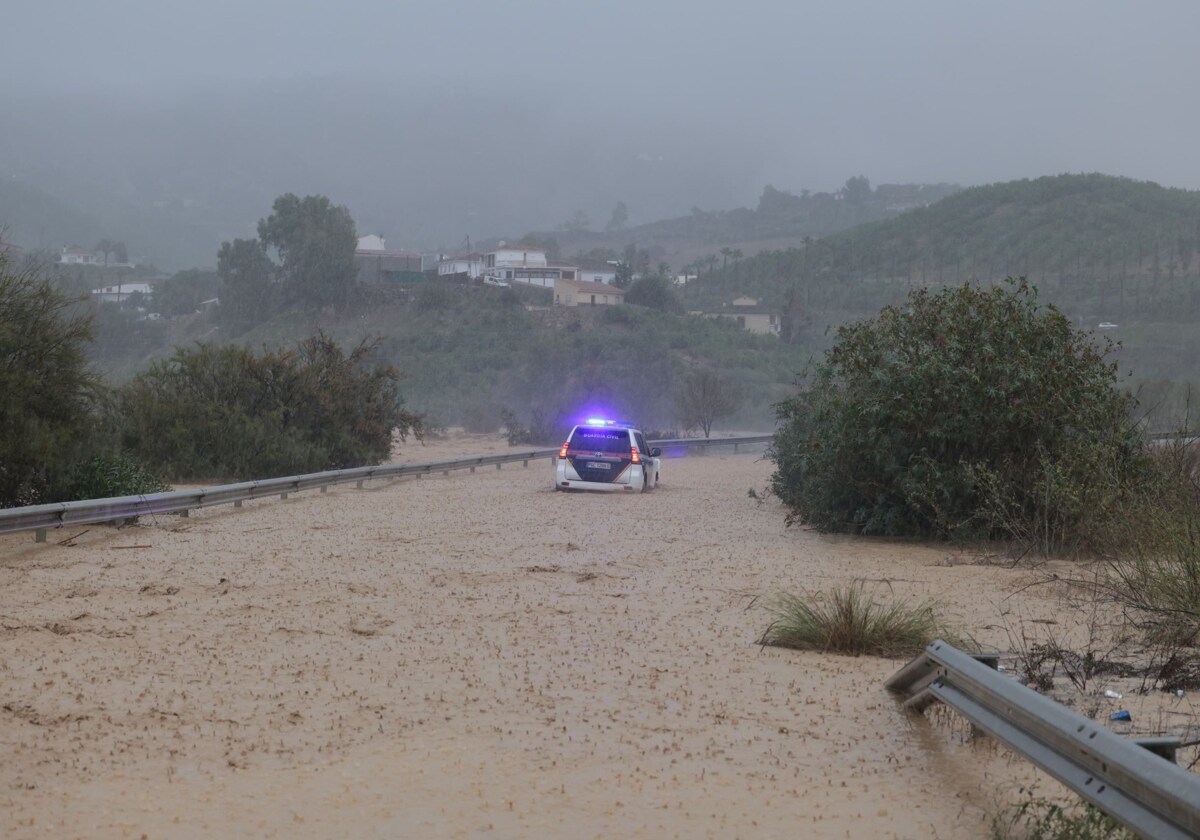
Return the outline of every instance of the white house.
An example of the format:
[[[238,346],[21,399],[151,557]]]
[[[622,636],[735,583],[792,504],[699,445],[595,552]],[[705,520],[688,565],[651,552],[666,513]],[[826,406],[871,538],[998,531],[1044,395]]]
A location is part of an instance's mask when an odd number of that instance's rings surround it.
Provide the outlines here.
[[[545,249],[521,246],[505,246],[501,244],[496,250],[484,253],[484,268],[507,267],[545,267],[547,263]]]
[[[76,247],[64,247],[61,252],[59,258],[59,262],[63,264],[76,265],[104,265],[104,259],[102,254],[89,250]]]
[[[450,277],[463,274],[471,280],[480,279],[483,269],[483,255],[476,253],[463,256],[446,257],[437,262],[437,272],[440,277]]]
[[[556,280],[561,277],[561,269],[548,264],[544,249],[521,246],[507,247],[502,245],[495,250],[484,254],[481,275],[486,279],[510,283],[514,282],[553,288]]]
[[[579,267],[578,279],[582,281],[611,284],[615,282],[617,274],[617,266],[612,262],[600,260],[581,260]]]
[[[383,236],[375,234],[358,237],[357,251],[386,251],[386,244]]]
[[[139,293],[148,297],[152,292],[152,284],[145,282],[130,282],[91,290],[91,294],[96,301],[103,303],[122,303],[134,293]]]
[[[703,313],[709,318],[724,318],[735,320],[742,328],[755,333],[780,336],[782,320],[781,314],[777,310],[761,306],[760,301],[751,297],[743,296],[735,299],[728,305],[718,311]]]

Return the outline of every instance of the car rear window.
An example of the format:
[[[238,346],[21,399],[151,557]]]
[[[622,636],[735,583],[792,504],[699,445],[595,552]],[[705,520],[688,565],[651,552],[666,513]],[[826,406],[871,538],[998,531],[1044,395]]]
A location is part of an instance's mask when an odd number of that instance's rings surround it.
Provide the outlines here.
[[[577,428],[571,436],[569,448],[594,452],[617,453],[630,453],[629,433],[624,429],[592,428]]]

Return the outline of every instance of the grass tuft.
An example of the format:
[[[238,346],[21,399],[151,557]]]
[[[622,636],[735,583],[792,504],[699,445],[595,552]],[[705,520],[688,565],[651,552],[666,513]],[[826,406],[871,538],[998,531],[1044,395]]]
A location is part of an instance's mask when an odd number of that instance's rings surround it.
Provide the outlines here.
[[[805,597],[781,592],[766,605],[775,618],[758,640],[758,644],[806,650],[889,657],[914,655],[938,637],[954,642],[955,636],[938,616],[934,603],[924,601],[914,606],[894,602],[884,603],[860,583]]]
[[[1135,836],[1112,818],[1080,800],[1066,804],[1038,796],[1033,790],[1021,788],[1022,799],[1019,803],[992,817],[992,840],[1135,840]]]

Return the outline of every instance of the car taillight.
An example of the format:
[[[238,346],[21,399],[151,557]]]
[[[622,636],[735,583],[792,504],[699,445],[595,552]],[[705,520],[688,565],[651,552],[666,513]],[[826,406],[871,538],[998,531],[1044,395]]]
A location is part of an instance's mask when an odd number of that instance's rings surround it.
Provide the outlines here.
[[[562,445],[559,454],[558,458],[562,459],[566,459],[569,445],[569,440]]]
[[[638,450],[636,446],[631,446],[631,462],[635,464],[640,463],[640,458]]]

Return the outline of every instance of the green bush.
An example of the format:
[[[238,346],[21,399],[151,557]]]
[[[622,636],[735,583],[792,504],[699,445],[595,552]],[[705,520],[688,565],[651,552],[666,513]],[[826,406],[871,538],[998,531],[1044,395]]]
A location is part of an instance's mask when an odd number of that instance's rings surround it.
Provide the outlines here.
[[[1012,279],[990,290],[964,286],[937,291],[914,290],[903,308],[886,307],[877,318],[839,327],[834,345],[812,372],[802,390],[776,407],[781,424],[769,451],[777,466],[771,488],[790,509],[789,521],[803,521],[821,529],[890,535],[1026,538],[1045,548],[1078,547],[1089,528],[1120,505],[1119,495],[1147,469],[1141,438],[1129,417],[1130,399],[1115,388],[1116,371],[1090,333],[1077,332],[1057,309],[1040,305],[1034,288]]]
[[[0,458],[0,508],[58,500],[72,463],[85,456],[94,445],[97,425],[93,420],[104,389],[98,378],[89,370],[85,354],[92,330],[91,319],[74,311],[74,302],[55,288],[48,277],[33,263],[13,269],[0,252]]]
[[[398,388],[401,375],[393,366],[369,367],[366,363],[375,343],[365,341],[346,355],[329,336],[320,332],[291,351],[267,352],[257,356],[243,347],[202,344],[193,349],[178,348],[172,358],[154,363],[121,392],[123,449],[174,478],[257,478],[378,463],[389,455],[394,432],[403,439],[411,432],[420,434],[421,416],[404,411]]]
[[[58,499],[64,501],[79,499],[96,499],[162,492],[170,490],[170,486],[142,465],[125,455],[96,455],[73,467],[64,492]]]

